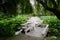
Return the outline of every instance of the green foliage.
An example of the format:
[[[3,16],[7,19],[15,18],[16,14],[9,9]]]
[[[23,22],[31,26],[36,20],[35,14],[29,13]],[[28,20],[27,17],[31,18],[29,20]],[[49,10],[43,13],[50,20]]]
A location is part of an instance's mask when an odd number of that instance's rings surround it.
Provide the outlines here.
[[[46,24],[50,22],[51,21],[57,20],[59,19],[55,16],[41,16],[40,18],[45,21],[43,22]]]
[[[20,24],[25,23],[27,21],[28,17],[26,16],[22,16],[18,15],[17,17],[16,15],[16,20],[20,21]]]
[[[49,23],[49,27],[50,35],[60,36],[60,20],[53,20],[55,21],[50,21]]]
[[[1,11],[5,13],[5,15],[9,16],[14,15],[15,17],[18,13],[19,14],[17,11],[18,8],[21,12],[21,14],[25,14],[24,13],[26,14],[34,12],[33,11],[33,9],[30,3],[30,0],[7,0],[7,2],[4,1],[6,3],[2,3],[3,1],[1,1],[0,8]],[[19,4],[20,10],[18,7]]]
[[[19,3],[21,10],[21,14],[26,14],[34,12],[33,11],[32,4],[31,6],[30,0],[20,0],[20,5]]]
[[[48,0],[47,3],[48,6],[52,8],[53,6],[52,2],[50,1],[52,0]]]
[[[60,20],[59,20],[54,16],[42,16],[41,19],[45,21],[43,22],[49,24],[49,35],[52,36],[52,35],[55,36],[60,36]]]
[[[48,40],[60,40],[60,37],[56,37],[56,38],[49,37]]]
[[[9,18],[2,20],[0,20],[0,36],[11,36],[15,35],[16,30],[18,26],[21,26],[19,25],[26,22],[28,18],[25,16],[17,16],[15,17]]]
[[[35,3],[35,7],[34,12],[36,12],[32,14],[34,15],[41,16],[48,16],[55,15],[53,13],[45,9],[41,4],[37,3],[36,5]]]

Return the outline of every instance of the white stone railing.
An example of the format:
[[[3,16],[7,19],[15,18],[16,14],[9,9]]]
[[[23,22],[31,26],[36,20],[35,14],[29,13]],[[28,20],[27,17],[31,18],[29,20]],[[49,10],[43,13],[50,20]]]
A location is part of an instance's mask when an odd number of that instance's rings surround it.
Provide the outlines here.
[[[25,33],[26,35],[29,29],[30,32],[31,31],[35,29],[36,26],[37,28],[39,24],[40,26],[43,22],[43,20],[39,20],[41,21],[32,22],[28,21],[28,22],[24,24],[20,24],[24,27],[21,27],[24,29]]]
[[[46,37],[44,36],[46,36],[48,31],[48,26],[50,25],[47,24],[42,33],[42,36]]]

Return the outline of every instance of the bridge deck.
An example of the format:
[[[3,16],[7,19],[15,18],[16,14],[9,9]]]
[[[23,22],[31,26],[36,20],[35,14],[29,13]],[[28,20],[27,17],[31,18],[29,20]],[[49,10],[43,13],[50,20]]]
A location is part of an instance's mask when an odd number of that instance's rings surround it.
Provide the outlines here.
[[[26,35],[36,37],[42,37],[42,32],[44,29],[45,28],[36,27],[36,29],[32,31],[27,33]]]

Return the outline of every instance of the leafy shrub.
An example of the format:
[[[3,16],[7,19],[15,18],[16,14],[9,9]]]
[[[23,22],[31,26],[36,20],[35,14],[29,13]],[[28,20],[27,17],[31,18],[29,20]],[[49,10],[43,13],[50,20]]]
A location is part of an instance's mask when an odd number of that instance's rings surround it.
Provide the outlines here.
[[[49,23],[49,27],[50,35],[60,36],[60,20],[56,20],[58,21],[50,21]]]
[[[18,26],[23,23],[24,23],[29,19],[25,16],[17,16],[15,17],[2,20],[0,20],[0,36],[11,36],[15,35],[15,34],[17,27]]]
[[[58,20],[58,18],[54,16],[42,16],[40,17],[43,21],[44,19],[44,23],[47,24],[51,21]]]
[[[60,36],[60,20],[56,19],[58,18],[54,16],[42,16],[41,19],[44,20],[44,23],[49,24],[49,35],[52,36],[52,35],[55,36]]]
[[[56,38],[49,37],[48,40],[60,40],[60,37],[56,37]]]

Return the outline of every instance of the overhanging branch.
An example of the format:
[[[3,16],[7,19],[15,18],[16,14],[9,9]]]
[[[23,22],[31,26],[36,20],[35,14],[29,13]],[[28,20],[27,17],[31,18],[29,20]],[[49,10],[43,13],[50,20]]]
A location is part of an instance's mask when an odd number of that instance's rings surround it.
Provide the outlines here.
[[[45,2],[41,1],[40,2],[44,8],[50,11],[53,11],[54,13],[54,9],[55,10],[57,9],[53,8],[48,7],[48,6]]]
[[[39,2],[41,5],[42,3],[42,5],[45,9],[50,11],[54,13],[58,18],[59,20],[60,18],[60,14],[59,16],[60,11],[57,9],[56,8],[58,7],[54,7],[52,8],[48,7],[48,6],[45,2],[41,1],[36,0],[38,1],[36,2]],[[55,3],[55,5],[56,5],[56,4]]]

